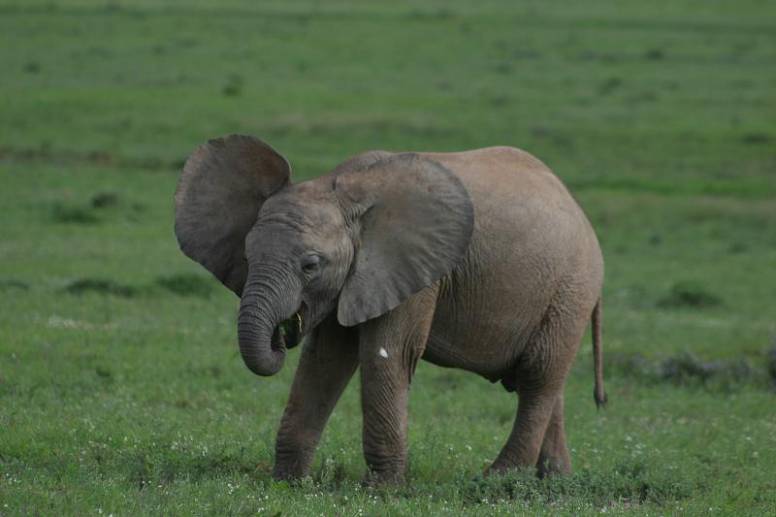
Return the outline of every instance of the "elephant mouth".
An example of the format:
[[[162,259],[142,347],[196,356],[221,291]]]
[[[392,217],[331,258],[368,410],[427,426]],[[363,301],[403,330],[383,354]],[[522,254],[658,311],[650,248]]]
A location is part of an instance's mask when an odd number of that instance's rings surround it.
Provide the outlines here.
[[[301,308],[289,318],[279,323],[274,330],[272,337],[272,349],[279,350],[291,349],[297,346],[301,342],[303,335],[303,322],[302,311],[303,307],[299,307]]]

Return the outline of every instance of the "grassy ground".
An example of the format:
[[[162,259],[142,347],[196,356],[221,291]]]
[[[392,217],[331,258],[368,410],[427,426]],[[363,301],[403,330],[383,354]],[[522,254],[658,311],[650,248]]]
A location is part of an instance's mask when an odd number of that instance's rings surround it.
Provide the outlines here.
[[[776,320],[776,11],[772,2],[749,0],[597,3],[403,2],[72,1],[0,1],[0,371],[0,514],[367,514],[610,513],[763,515],[776,512]],[[270,480],[273,439],[298,352],[274,379],[257,379],[242,365],[235,343],[236,299],[178,251],[172,232],[172,194],[181,162],[198,142],[229,131],[259,134],[291,159],[297,179],[313,177],[364,148],[455,150],[498,144],[516,145],[539,155],[570,185],[599,232],[607,261],[605,343],[609,407],[595,412],[589,339],[585,344],[567,385],[568,432],[576,474],[540,483],[527,473],[484,481],[477,476],[496,455],[510,431],[516,400],[499,387],[470,374],[420,364],[412,390],[409,484],[380,491],[361,488],[360,415],[356,386],[351,386],[333,415],[315,462],[313,477],[297,488]]]

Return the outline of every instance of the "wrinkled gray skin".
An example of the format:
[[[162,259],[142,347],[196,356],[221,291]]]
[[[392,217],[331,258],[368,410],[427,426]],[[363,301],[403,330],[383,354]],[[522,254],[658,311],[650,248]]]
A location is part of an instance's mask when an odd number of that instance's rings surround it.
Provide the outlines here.
[[[407,462],[407,405],[410,382],[418,359],[474,372],[519,394],[519,403],[512,434],[488,472],[535,465],[540,475],[571,472],[564,431],[563,385],[589,320],[593,318],[597,403],[605,402],[601,375],[600,312],[603,260],[593,228],[559,179],[540,161],[519,149],[498,147],[458,153],[391,153],[376,151],[359,154],[320,178],[291,185],[288,161],[254,137],[233,135],[204,144],[187,160],[176,195],[176,232],[181,248],[241,297],[238,327],[239,346],[246,365],[258,375],[272,375],[281,369],[287,349],[307,336],[277,439],[274,477],[293,480],[307,474],[324,425],[349,379],[360,365],[363,417],[363,446],[371,483],[401,481]]]

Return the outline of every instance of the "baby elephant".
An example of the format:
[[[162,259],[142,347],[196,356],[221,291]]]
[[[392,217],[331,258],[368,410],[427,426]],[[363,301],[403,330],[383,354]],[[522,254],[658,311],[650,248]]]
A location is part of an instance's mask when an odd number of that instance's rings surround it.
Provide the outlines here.
[[[571,472],[564,430],[563,386],[588,322],[592,316],[596,403],[604,404],[601,349],[601,297],[603,261],[597,238],[588,220],[562,183],[540,160],[516,148],[498,147],[455,153],[398,153],[371,151],[359,154],[317,179],[291,184],[288,161],[262,141],[250,136],[233,135],[212,140],[196,149],[185,164],[175,196],[175,230],[182,252],[205,267],[241,298],[238,321],[238,340],[243,361],[252,372],[267,377],[281,370],[287,350],[307,336],[277,437],[274,476],[281,480],[306,476],[325,423],[354,372],[360,366],[363,418],[363,448],[371,483],[402,481],[407,463],[407,408],[409,387],[418,359],[474,372],[520,396],[513,431],[488,472],[498,472],[521,466],[536,466],[540,475]]]

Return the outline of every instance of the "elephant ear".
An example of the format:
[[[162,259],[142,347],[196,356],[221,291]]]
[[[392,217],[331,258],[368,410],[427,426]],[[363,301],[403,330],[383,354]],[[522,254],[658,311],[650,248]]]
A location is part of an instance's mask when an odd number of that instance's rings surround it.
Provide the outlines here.
[[[453,270],[468,248],[474,224],[474,213],[469,194],[459,179],[450,171],[437,162],[409,153],[380,159],[367,167],[337,175],[335,182],[335,190],[357,235],[355,257],[338,302],[338,321],[345,326],[353,326],[392,310],[411,295],[434,283]]]
[[[194,151],[185,163],[175,195],[175,232],[181,249],[186,255],[206,268],[226,286],[240,296],[247,276],[247,263],[245,257],[245,237],[256,221],[259,210],[265,200],[290,183],[290,167],[286,159],[260,140],[251,136],[230,135],[225,137],[211,140]]]

